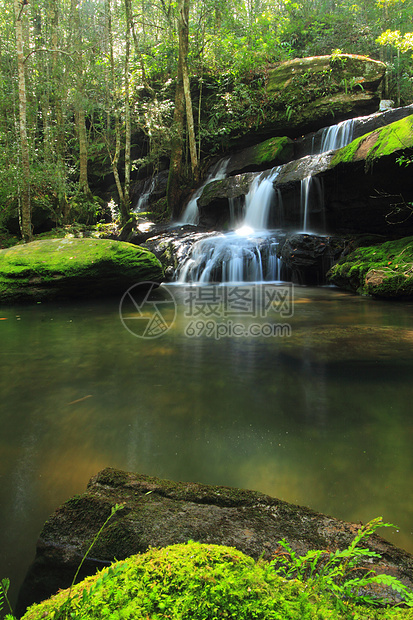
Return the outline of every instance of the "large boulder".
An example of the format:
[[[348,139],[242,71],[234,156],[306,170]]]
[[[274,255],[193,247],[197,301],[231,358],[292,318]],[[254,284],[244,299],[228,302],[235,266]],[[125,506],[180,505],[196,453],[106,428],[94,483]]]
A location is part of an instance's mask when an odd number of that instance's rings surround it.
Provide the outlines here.
[[[97,541],[89,558],[84,562],[80,578],[93,573],[116,559],[120,560],[134,554],[146,552],[150,547],[163,547],[192,540],[204,543],[231,545],[254,559],[261,557],[270,560],[281,539],[285,538],[296,552],[304,554],[311,549],[329,549],[346,548],[353,539],[358,526],[316,512],[308,508],[294,505],[258,492],[225,487],[171,481],[107,468],[91,479],[84,494],[70,499],[51,516],[44,526],[37,544],[36,557],[21,589],[17,612],[22,613],[27,605],[42,600],[62,588],[69,586],[79,564],[99,528],[117,503],[125,507],[118,512]],[[377,558],[368,566],[382,572],[390,572],[408,586],[412,586],[413,556],[375,535],[369,541],[370,548],[383,556],[381,560]]]
[[[378,110],[379,102],[377,91],[386,69],[383,63],[364,56],[344,54],[315,57],[299,58],[291,60],[269,69],[268,76],[267,93],[270,98],[272,107],[272,128],[274,132],[282,131],[282,135],[296,136],[347,118],[373,113]]]
[[[383,298],[413,298],[413,236],[393,241],[389,241],[381,244],[358,248],[346,255],[330,269],[327,275],[330,281],[340,287],[361,294],[367,294]]]
[[[22,245],[18,245],[0,251],[0,302],[40,301],[54,299],[105,296],[121,293],[134,284],[147,281],[158,283],[162,281],[163,275],[162,266],[156,257],[147,250],[130,244],[112,240],[63,238],[38,241]]]

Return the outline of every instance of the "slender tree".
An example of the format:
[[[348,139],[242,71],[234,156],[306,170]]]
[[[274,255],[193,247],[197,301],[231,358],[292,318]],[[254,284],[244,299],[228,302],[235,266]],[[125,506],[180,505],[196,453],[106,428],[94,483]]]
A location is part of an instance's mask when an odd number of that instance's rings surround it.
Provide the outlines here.
[[[18,74],[19,123],[21,165],[20,188],[20,224],[22,237],[25,242],[31,241],[32,235],[31,209],[30,198],[30,159],[27,128],[27,102],[25,72],[25,67],[23,41],[23,32],[22,21],[25,4],[18,1],[14,0],[15,24],[16,43]]]
[[[198,168],[194,126],[187,65],[189,22],[189,0],[179,0],[178,7],[178,38],[179,44],[177,82],[175,96],[175,105],[171,146],[171,153],[167,193],[168,205],[174,218],[179,216],[181,195],[180,184],[182,173],[182,161],[184,141],[185,106],[190,147],[192,172],[195,179],[198,174]]]

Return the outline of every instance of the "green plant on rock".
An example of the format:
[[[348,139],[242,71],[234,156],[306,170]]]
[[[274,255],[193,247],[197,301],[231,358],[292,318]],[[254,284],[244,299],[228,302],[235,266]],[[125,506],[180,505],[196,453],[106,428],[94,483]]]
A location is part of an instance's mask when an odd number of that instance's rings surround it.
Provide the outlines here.
[[[7,613],[4,620],[16,620],[12,614],[12,608],[8,596],[8,592],[10,584],[10,580],[4,577],[0,582],[0,613],[1,613],[5,601],[11,613]]]
[[[285,539],[281,541],[272,564],[276,572],[287,579],[298,579],[302,581],[306,581],[315,592],[332,594],[340,610],[345,608],[343,601],[351,600],[357,603],[372,605],[388,604],[389,601],[371,593],[372,587],[379,586],[389,587],[399,594],[407,606],[413,607],[413,592],[393,576],[385,574],[377,574],[374,570],[368,569],[360,565],[361,561],[382,557],[378,553],[358,546],[363,540],[369,537],[380,527],[395,527],[391,524],[383,522],[380,516],[360,528],[352,543],[344,551],[310,550],[303,556],[297,555]]]

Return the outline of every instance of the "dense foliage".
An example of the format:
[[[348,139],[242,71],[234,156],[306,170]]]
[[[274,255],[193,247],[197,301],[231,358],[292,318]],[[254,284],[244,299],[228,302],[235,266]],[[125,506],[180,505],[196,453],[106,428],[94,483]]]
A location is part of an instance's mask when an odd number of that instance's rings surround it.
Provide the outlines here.
[[[412,620],[413,611],[397,607],[374,608],[375,595],[354,596],[356,601],[364,603],[356,606],[353,601],[353,591],[371,584],[365,574],[361,579],[353,572],[361,557],[368,558],[378,554],[356,547],[360,540],[384,523],[379,519],[361,529],[352,546],[341,552],[312,551],[303,557],[297,557],[284,542],[284,554],[290,556],[280,565],[281,554],[277,554],[273,562],[255,561],[235,548],[191,542],[152,550],[144,554],[133,556],[122,562],[116,563],[94,576],[38,605],[31,606],[22,620],[35,620],[46,617],[56,620],[77,619],[146,619],[213,620],[220,618],[243,620],[343,620],[351,618],[355,620]],[[399,582],[389,575],[382,575],[381,583],[393,582],[392,586],[400,590],[408,605],[413,604],[412,594]],[[330,557],[330,562],[324,562],[324,572],[317,578],[310,572],[323,554]],[[351,582],[345,587],[349,578]]]
[[[106,203],[113,197],[124,220],[133,201],[132,181],[167,167],[174,135],[173,117],[178,58],[178,26],[182,0],[53,0],[24,2],[0,0],[0,226],[18,235],[20,227],[18,209],[25,201],[25,186],[29,183],[33,225],[37,231],[46,230],[52,223],[61,225],[75,221],[90,223],[112,218]],[[240,130],[253,127],[265,110],[266,101],[262,87],[266,78],[266,65],[299,56],[328,54],[335,50],[366,54],[386,61],[389,69],[384,95],[401,105],[412,101],[412,4],[403,0],[319,0],[282,0],[276,3],[269,0],[192,0],[189,7],[187,63],[189,73],[198,158],[211,152],[220,138],[238,126]]]

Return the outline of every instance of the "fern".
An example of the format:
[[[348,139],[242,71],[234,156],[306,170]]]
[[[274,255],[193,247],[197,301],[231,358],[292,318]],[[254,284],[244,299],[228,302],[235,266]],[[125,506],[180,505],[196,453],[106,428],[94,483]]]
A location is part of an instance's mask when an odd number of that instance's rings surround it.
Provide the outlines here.
[[[284,539],[279,542],[280,546],[274,555],[274,559],[271,564],[277,573],[287,579],[298,579],[309,582],[314,589],[319,592],[328,592],[334,596],[340,608],[342,605],[341,601],[350,599],[355,602],[373,605],[388,604],[389,601],[380,597],[376,597],[372,594],[362,593],[363,589],[377,585],[383,585],[391,588],[401,596],[407,606],[413,607],[413,592],[396,578],[386,574],[376,574],[374,570],[366,569],[359,564],[363,559],[380,558],[379,554],[367,548],[358,547],[359,543],[370,536],[380,527],[396,527],[383,521],[379,516],[360,528],[354,539],[346,549],[333,552],[325,550],[310,550],[303,556],[298,556],[292,549],[288,542]],[[353,577],[355,570],[361,571],[368,570],[363,576]]]

